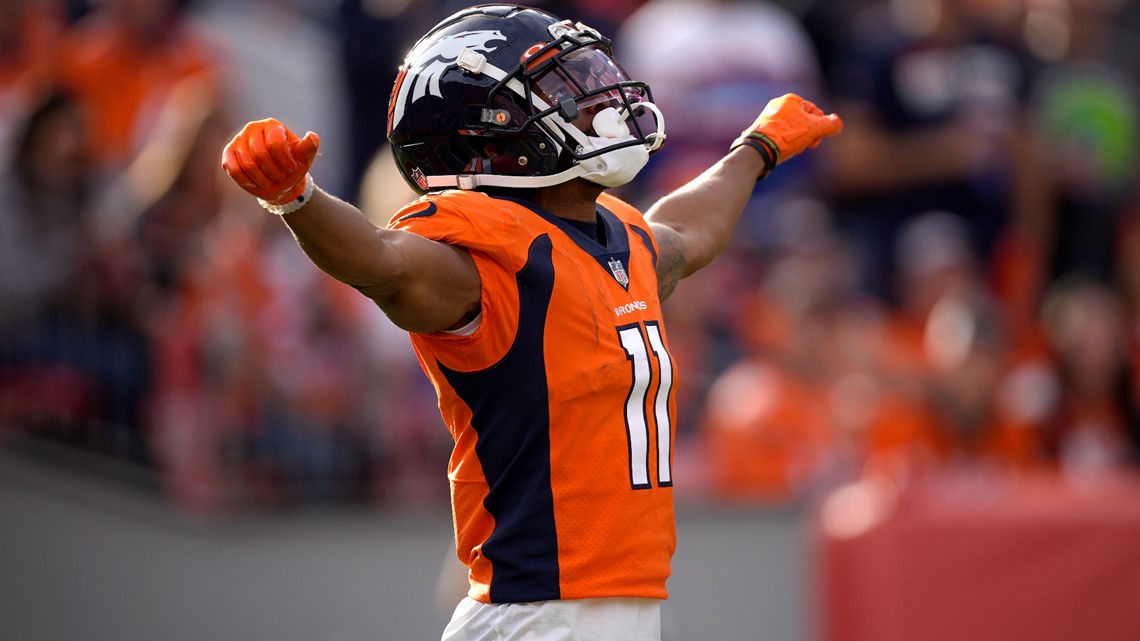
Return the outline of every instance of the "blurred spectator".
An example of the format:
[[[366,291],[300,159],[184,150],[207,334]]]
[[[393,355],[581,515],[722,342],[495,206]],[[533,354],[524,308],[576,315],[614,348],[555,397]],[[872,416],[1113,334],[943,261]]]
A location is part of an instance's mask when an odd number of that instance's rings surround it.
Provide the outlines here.
[[[103,0],[67,32],[59,51],[59,69],[61,86],[78,100],[88,120],[87,130],[94,159],[104,175],[115,173],[129,162],[144,144],[171,91],[187,78],[195,78],[211,101],[216,100],[220,91],[218,81],[219,64],[214,45],[188,22],[178,0]]]
[[[1034,92],[1033,111],[1045,140],[1049,141],[1048,177],[1057,214],[1051,249],[1049,276],[1054,279],[1078,272],[1107,282],[1112,277],[1116,255],[1115,239],[1125,207],[1136,201],[1140,191],[1136,186],[1140,141],[1140,90],[1138,83],[1136,40],[1122,40],[1136,35],[1119,31],[1117,23],[1123,13],[1124,3],[1118,0],[1043,0],[1033,3],[1027,24],[1027,38],[1038,54],[1052,62],[1041,75]]]
[[[985,295],[984,265],[977,251],[968,221],[954,213],[936,210],[917,213],[902,225],[895,239],[893,254],[897,272],[893,300],[898,320],[892,325],[895,336],[895,351],[904,367],[916,372],[924,368],[927,356],[924,335],[932,313],[937,304],[944,299],[973,299]]]
[[[63,96],[52,96],[36,108],[24,122],[16,142],[14,155],[3,176],[3,193],[7,204],[0,215],[4,233],[0,235],[0,288],[4,305],[0,328],[6,331],[35,325],[50,313],[49,309],[67,302],[77,272],[82,263],[84,217],[91,187],[89,166],[83,145],[84,126],[75,104]]]
[[[773,500],[800,498],[818,482],[821,465],[836,442],[827,397],[834,362],[832,349],[836,316],[851,292],[843,278],[844,247],[832,228],[829,208],[821,201],[804,199],[787,203],[773,212],[771,248],[765,268],[756,274],[760,286],[749,288],[750,295],[735,318],[748,355],[718,375],[705,400],[702,427],[714,488],[725,497]]]
[[[614,40],[629,74],[650,84],[656,102],[667,116],[668,143],[653,159],[637,185],[648,201],[681,185],[721,155],[724,149],[755,117],[756,107],[783,93],[795,92],[811,100],[819,100],[822,84],[819,66],[809,37],[793,15],[779,5],[764,1],[718,0],[648,0],[629,16]],[[817,185],[807,185],[806,158],[799,158],[765,180],[740,221],[745,231],[763,225],[759,218],[769,211],[776,195],[796,185],[801,192],[811,192]],[[740,235],[737,242],[750,246],[764,239],[754,231]]]
[[[353,141],[357,134],[348,116],[346,77],[342,74],[337,37],[326,22],[317,18],[333,21],[333,3],[315,3],[302,0],[247,0],[239,3],[226,0],[198,0],[189,10],[187,24],[208,34],[224,54],[227,64],[224,70],[214,70],[225,89],[227,114],[234,131],[242,123],[271,112],[288,125],[302,132],[309,130],[321,131],[322,140],[322,162],[314,169],[314,177],[334,193],[347,198],[355,195],[357,175],[349,172]],[[387,73],[371,78],[367,81],[390,90],[395,74],[394,68]],[[385,121],[386,107],[373,115],[377,121]],[[386,45],[379,41],[376,46],[381,49]]]
[[[784,2],[796,13],[810,37],[824,74],[828,77],[841,62],[849,39],[854,17],[874,6],[880,4],[883,0],[797,0],[793,2]]]
[[[820,201],[795,201],[776,211],[776,247],[761,287],[742,314],[742,334],[748,337],[749,355],[720,374],[706,398],[702,428],[712,486],[722,496],[787,501],[858,477],[866,465],[893,465],[930,456],[929,424],[921,419],[921,386],[913,369],[901,369],[895,360],[887,307],[856,291],[847,247],[834,229],[831,210]]]
[[[825,400],[820,387],[777,362],[762,358],[741,360],[724,371],[710,388],[701,425],[710,486],[717,496],[739,500],[785,501],[800,497],[814,483],[820,462],[832,445]]]
[[[367,401],[378,379],[367,354],[355,347],[365,310],[359,308],[339,284],[321,278],[301,261],[289,236],[259,211],[229,205],[200,232],[176,296],[155,313],[156,388],[151,405],[153,442],[170,494],[186,508],[202,512],[252,503],[262,505],[357,498],[369,488],[366,481],[377,463],[376,447],[368,442],[380,417]]]
[[[1048,445],[1061,470],[1073,476],[1099,475],[1136,467],[1140,459],[1140,395],[1124,321],[1124,311],[1119,294],[1107,286],[1087,278],[1074,276],[1059,281],[1048,292],[1043,309],[1043,322],[1050,350],[1062,383],[1060,402],[1050,420]]]
[[[5,181],[6,206],[0,218],[3,263],[0,348],[6,405],[20,409],[12,419],[36,428],[44,416],[53,422],[61,418],[62,437],[134,462],[145,462],[147,455],[141,434],[141,407],[150,377],[145,339],[133,323],[127,299],[110,296],[110,279],[100,254],[90,242],[91,224],[89,210],[95,179],[86,154],[84,122],[75,104],[63,97],[53,97],[31,115],[19,137],[15,159]]]
[[[1056,396],[1052,378],[1021,380],[1021,384],[1037,385],[1027,390],[1010,389],[1014,376],[1023,376],[1029,369],[1011,366],[1005,327],[990,300],[952,295],[940,300],[931,312],[925,335],[926,352],[930,368],[926,396],[940,465],[960,469],[972,469],[1002,474],[1023,470],[1041,469],[1045,466],[1044,429],[1048,414],[1042,411]],[[1017,392],[1039,394],[1035,407],[1032,399],[1013,395]]]
[[[891,298],[895,270],[890,249],[902,223],[925,210],[941,209],[955,212],[969,220],[975,249],[988,269],[1001,240],[1014,245],[1028,261],[1040,257],[1040,241],[1034,234],[1049,219],[1034,153],[1035,137],[1022,105],[1031,85],[1034,63],[1010,32],[1020,15],[1017,3],[964,0],[886,0],[854,16],[836,66],[829,71],[829,84],[848,127],[834,151],[837,201],[844,229],[858,243],[865,288]]]
[[[921,383],[924,410],[932,427],[933,447],[942,465],[983,465],[1005,472],[1042,465],[1046,416],[1056,395],[1052,379],[1044,371],[1037,334],[1018,326],[1002,301],[993,295],[967,221],[954,213],[934,211],[921,213],[904,224],[897,237],[896,258],[899,273],[898,308],[893,354],[909,354],[905,371]]]
[[[900,269],[898,304],[890,305],[858,292],[841,238],[830,226],[830,211],[821,203],[800,203],[777,212],[786,230],[759,295],[744,316],[754,351],[717,378],[708,396],[702,426],[711,485],[721,496],[788,500],[847,483],[869,473],[886,473],[899,480],[948,466],[991,470],[1004,473],[1044,466],[1044,430],[1057,398],[1056,383],[1047,364],[1014,351],[1004,311],[986,288],[964,219],[946,212],[926,212],[907,222],[898,238],[897,259]]]
[[[65,25],[65,17],[58,3],[51,0],[0,0],[0,164],[6,166],[11,160],[15,136],[20,125],[36,107],[52,93],[54,84],[52,75],[55,53]]]

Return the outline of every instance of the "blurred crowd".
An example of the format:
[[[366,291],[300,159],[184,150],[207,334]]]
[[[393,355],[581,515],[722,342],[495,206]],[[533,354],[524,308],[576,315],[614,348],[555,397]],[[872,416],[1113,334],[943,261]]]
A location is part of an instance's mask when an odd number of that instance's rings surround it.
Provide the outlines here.
[[[1126,0],[533,0],[529,2],[612,35],[617,56],[633,77],[646,80],[667,119],[669,142],[619,195],[643,207],[713,163],[772,96],[794,91],[843,116],[845,132],[761,181],[724,256],[680,286],[666,305],[672,351],[681,371],[677,449],[678,491],[743,501],[790,502],[873,472],[908,477],[951,467],[1002,476],[1045,472],[1083,478],[1137,469],[1140,454],[1140,6]],[[0,0],[0,447],[15,434],[30,435],[153,471],[170,499],[192,512],[311,501],[446,502],[445,466],[451,443],[406,337],[362,296],[315,270],[281,223],[225,180],[218,165],[221,148],[245,121],[273,115],[298,132],[318,131],[323,145],[313,176],[325,189],[357,204],[379,225],[412,195],[390,163],[385,137],[388,94],[402,55],[418,35],[467,2],[442,0]]]

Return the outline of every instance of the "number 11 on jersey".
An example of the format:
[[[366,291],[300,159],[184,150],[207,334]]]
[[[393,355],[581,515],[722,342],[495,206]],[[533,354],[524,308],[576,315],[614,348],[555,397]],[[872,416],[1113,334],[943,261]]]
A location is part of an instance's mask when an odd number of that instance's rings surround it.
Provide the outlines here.
[[[630,473],[631,486],[635,489],[648,489],[653,487],[650,478],[650,415],[656,428],[656,483],[658,487],[672,487],[671,468],[671,421],[669,409],[673,385],[673,370],[670,357],[663,342],[658,322],[618,327],[619,338],[632,368],[632,383],[625,407],[625,419],[629,449]],[[658,381],[653,398],[648,398],[654,380]]]

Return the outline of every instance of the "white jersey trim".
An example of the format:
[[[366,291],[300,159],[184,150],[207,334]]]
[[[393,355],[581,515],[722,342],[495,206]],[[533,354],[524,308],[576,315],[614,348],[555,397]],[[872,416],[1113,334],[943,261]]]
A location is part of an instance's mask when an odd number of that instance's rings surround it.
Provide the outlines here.
[[[480,327],[482,314],[480,312],[475,318],[465,325],[459,328],[452,330],[445,330],[444,333],[457,336],[468,336],[472,334]]]

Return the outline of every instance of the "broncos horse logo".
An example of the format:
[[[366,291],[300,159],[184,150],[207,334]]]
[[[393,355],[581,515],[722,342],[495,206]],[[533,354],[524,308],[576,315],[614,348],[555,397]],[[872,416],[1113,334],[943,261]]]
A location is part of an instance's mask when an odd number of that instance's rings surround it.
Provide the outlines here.
[[[389,133],[397,125],[408,105],[427,95],[442,97],[440,86],[440,78],[445,71],[455,64],[462,50],[470,49],[487,55],[496,49],[488,44],[493,41],[506,41],[506,37],[498,30],[481,30],[459,33],[443,37],[433,42],[424,51],[413,51],[408,57],[408,61],[397,80],[397,85],[389,115]]]

